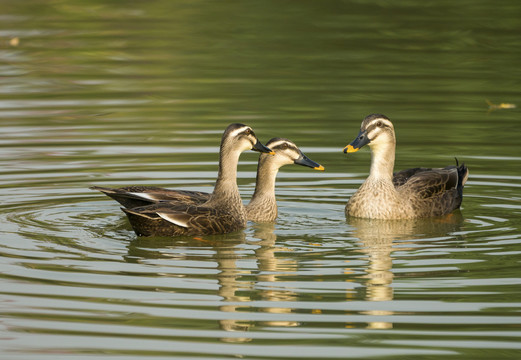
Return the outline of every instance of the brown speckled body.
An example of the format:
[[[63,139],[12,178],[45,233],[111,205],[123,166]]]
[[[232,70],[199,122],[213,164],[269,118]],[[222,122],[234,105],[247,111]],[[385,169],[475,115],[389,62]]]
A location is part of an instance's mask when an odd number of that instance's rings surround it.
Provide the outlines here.
[[[410,212],[402,206],[395,190],[391,183],[377,179],[367,179],[353,196],[349,200],[346,206],[345,213],[349,216],[380,219],[387,218],[405,218],[405,215]]]
[[[366,180],[349,200],[345,208],[345,216],[379,219],[406,219],[432,217],[445,215],[460,207],[463,194],[463,187],[468,177],[468,169],[464,164],[442,168],[417,168],[404,170],[393,174],[393,170],[395,158],[395,138],[393,125],[387,117],[377,114],[367,116],[362,123],[361,130],[357,138],[351,144],[346,147],[346,152],[354,152],[367,143],[371,147],[372,155],[370,174]]]
[[[223,234],[240,230],[246,226],[246,219],[242,202],[238,205],[236,201],[231,200],[225,203],[214,205],[211,203],[206,203],[202,205],[182,205],[173,206],[167,203],[159,203],[137,208],[129,209],[121,208],[126,213],[133,230],[140,236],[164,236],[197,235]],[[187,226],[179,226],[163,218],[159,214],[164,215],[175,214],[190,214],[189,218],[187,222]]]

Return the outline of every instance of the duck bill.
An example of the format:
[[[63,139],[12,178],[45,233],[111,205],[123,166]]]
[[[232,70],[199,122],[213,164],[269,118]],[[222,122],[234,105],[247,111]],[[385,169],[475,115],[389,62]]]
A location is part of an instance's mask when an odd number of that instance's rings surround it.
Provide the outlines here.
[[[352,153],[357,151],[364,146],[368,144],[369,144],[370,140],[367,135],[367,131],[360,131],[355,140],[353,140],[350,144],[346,146],[343,150],[344,153]]]
[[[254,144],[252,149],[253,151],[257,151],[263,153],[267,153],[271,155],[275,155],[275,152],[261,143],[257,140],[258,141]]]
[[[323,166],[308,158],[306,155],[302,154],[301,153],[301,157],[294,161],[294,163],[300,165],[312,168],[315,170],[323,171],[324,169],[324,167]]]

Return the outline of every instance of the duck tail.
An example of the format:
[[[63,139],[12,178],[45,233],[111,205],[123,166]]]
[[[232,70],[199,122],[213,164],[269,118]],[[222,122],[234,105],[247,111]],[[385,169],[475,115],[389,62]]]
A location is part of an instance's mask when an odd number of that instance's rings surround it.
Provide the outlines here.
[[[455,158],[456,162],[456,165],[458,173],[458,183],[457,187],[459,192],[462,194],[463,190],[463,188],[468,179],[469,173],[468,167],[463,163],[460,165],[457,158]]]

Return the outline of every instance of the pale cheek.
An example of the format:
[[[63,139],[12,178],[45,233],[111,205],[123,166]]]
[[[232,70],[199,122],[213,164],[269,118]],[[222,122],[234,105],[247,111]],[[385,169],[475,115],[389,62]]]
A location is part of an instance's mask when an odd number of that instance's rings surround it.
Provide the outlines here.
[[[293,164],[295,162],[291,159],[290,159],[283,157],[285,158],[277,158],[275,162],[275,163],[277,167],[281,167],[285,165]]]
[[[253,149],[253,144],[251,142],[247,141],[248,142],[244,142],[243,147],[242,145],[241,151],[245,151]]]
[[[373,140],[369,143],[370,147],[374,150],[377,150],[387,145],[392,142],[392,139],[388,137],[384,134],[382,134]]]
[[[378,141],[374,141],[369,144],[370,146],[373,150],[373,151],[377,151],[382,148],[382,144],[377,140]]]

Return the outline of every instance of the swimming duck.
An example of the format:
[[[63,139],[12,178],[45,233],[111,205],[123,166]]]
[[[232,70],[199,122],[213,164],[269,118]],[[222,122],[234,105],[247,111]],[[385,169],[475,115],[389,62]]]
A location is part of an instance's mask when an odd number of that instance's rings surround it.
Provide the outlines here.
[[[259,222],[272,222],[276,220],[278,213],[277,205],[275,195],[275,180],[280,167],[290,164],[296,164],[322,171],[324,167],[310,159],[290,140],[282,138],[272,138],[266,145],[275,152],[275,156],[268,156],[261,154],[259,158],[257,172],[255,191],[250,201],[246,207],[246,214],[248,220]]]
[[[278,214],[275,196],[275,181],[279,168],[285,165],[294,164],[310,167],[316,170],[324,170],[323,166],[311,160],[290,140],[282,138],[273,138],[265,144],[276,154],[261,153],[258,163],[256,187],[253,195],[249,203],[246,207],[246,214],[247,220],[259,222],[274,222]],[[177,202],[185,204],[201,204],[209,200],[211,194],[204,192],[166,189],[157,187],[135,186],[120,188],[91,187],[91,189],[98,190],[111,197],[127,208],[131,208],[153,204],[162,201]]]
[[[460,207],[462,200],[464,185],[467,181],[469,172],[467,167],[463,164],[459,165],[457,161],[455,166],[448,166],[444,168],[416,168],[404,170],[393,174],[396,142],[394,128],[389,118],[380,114],[373,114],[368,116],[363,120],[359,134],[351,143],[344,148],[344,153],[350,153],[355,152],[365,145],[369,145],[372,153],[371,167],[369,176],[353,196],[349,200],[345,208],[345,216],[380,219],[406,219],[432,217],[445,215]]]
[[[255,150],[264,153],[273,153],[270,149],[259,142],[250,126],[240,124],[230,124],[224,132],[221,140],[219,166],[218,175],[214,189],[208,200],[204,203],[199,205],[180,203],[160,202],[151,205],[136,207],[131,209],[123,208],[136,234],[142,236],[166,236],[189,235],[218,234],[228,233],[242,229],[246,226],[246,219],[245,210],[240,197],[236,180],[238,159],[242,152],[248,150]]]

